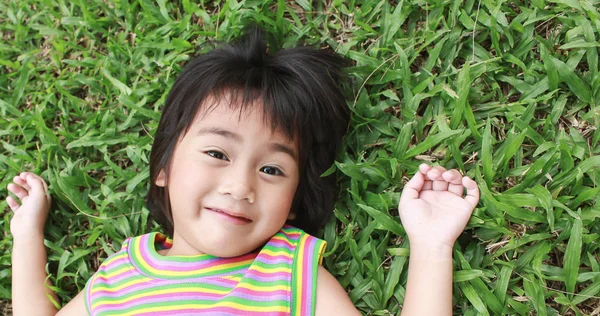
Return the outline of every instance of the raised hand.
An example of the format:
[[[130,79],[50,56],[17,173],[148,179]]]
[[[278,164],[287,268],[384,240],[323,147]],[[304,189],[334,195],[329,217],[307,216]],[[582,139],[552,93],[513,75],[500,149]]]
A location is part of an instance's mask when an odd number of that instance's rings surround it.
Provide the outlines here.
[[[47,191],[47,186],[44,180],[35,174],[28,172],[24,172],[14,177],[13,182],[8,185],[7,189],[17,197],[19,201],[9,195],[7,202],[14,214],[10,224],[10,230],[14,237],[38,236],[43,235],[44,226],[47,218],[51,202],[51,198]]]
[[[479,200],[479,192],[476,182],[468,177],[463,177],[456,169],[448,170],[440,166],[432,167],[426,164],[421,164],[419,170],[405,186],[402,193],[399,205],[400,218],[407,233],[412,248],[416,245],[426,247],[447,247],[452,248],[455,241],[463,230]]]

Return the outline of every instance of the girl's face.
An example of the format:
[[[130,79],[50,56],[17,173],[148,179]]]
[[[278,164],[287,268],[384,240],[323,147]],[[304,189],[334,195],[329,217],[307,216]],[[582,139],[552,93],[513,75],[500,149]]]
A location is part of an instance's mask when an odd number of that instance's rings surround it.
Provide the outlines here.
[[[299,180],[298,144],[278,131],[272,132],[269,124],[264,122],[261,105],[255,106],[256,110],[240,114],[239,110],[231,108],[226,100],[217,102],[209,114],[197,116],[190,129],[177,144],[172,158],[168,181],[165,181],[165,172],[160,172],[155,184],[164,187],[167,183],[174,226],[173,247],[168,251],[168,255],[191,255],[203,253],[221,257],[233,257],[251,252],[266,242],[282,228],[288,218]]]

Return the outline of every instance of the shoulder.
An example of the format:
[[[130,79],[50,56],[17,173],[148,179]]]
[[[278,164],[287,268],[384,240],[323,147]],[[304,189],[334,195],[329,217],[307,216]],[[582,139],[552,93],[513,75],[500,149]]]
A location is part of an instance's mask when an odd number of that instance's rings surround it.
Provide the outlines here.
[[[58,316],[83,315],[87,315],[88,311],[85,304],[84,292],[82,291],[76,296],[57,313]]]
[[[345,291],[336,279],[324,267],[319,266],[318,270],[316,296],[316,308],[315,315],[318,316],[323,315],[327,316],[332,315],[361,315],[356,309]]]
[[[141,248],[145,240],[152,239],[154,238],[155,233],[151,233],[149,234],[127,238],[122,244],[120,249],[106,258],[101,264],[98,269],[87,282],[81,298],[87,305],[92,298],[93,300],[92,289],[101,283],[104,287],[120,281],[118,277],[122,275],[124,271],[133,271],[129,268],[133,265],[129,251],[133,248]]]
[[[141,253],[147,253],[155,247],[155,243],[164,243],[167,237],[159,233],[153,232],[146,234],[127,238],[123,242],[120,249],[106,258],[101,264],[92,278],[101,275],[111,274],[115,271],[120,271],[124,266],[128,266],[134,264],[135,258],[140,256]]]
[[[316,250],[318,254],[322,253],[327,245],[325,241],[315,237],[309,234],[298,228],[289,225],[285,225],[279,232],[273,236],[271,240],[284,240],[295,247],[297,247],[302,250],[306,249],[310,249],[311,251]]]

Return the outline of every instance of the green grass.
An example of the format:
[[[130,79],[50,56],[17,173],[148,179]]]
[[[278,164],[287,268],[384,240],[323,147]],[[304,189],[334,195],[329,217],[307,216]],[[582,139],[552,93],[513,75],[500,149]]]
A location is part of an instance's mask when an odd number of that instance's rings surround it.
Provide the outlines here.
[[[291,46],[299,40],[315,46],[329,46],[355,63],[349,71],[354,79],[352,127],[346,142],[348,149],[336,165],[342,187],[334,216],[322,235],[329,243],[325,265],[349,291],[350,298],[364,314],[395,315],[402,307],[406,284],[408,245],[395,208],[403,184],[423,160],[461,170],[478,181],[482,194],[481,202],[455,248],[454,313],[462,315],[588,315],[600,308],[600,260],[599,256],[600,212],[600,76],[598,61],[600,42],[599,0],[465,1],[327,1],[251,1],[193,4],[188,0],[176,5],[169,1],[37,0],[8,0],[0,2],[0,184],[3,189],[22,169],[38,172],[49,182],[55,203],[47,226],[48,270],[64,303],[79,292],[104,258],[118,250],[125,237],[145,233],[149,215],[142,202],[147,186],[149,153],[163,102],[182,65],[199,51],[208,49],[207,40],[226,40],[239,33],[244,21],[255,21],[275,33],[282,46]],[[0,218],[0,300],[9,301],[11,285],[9,211]]]

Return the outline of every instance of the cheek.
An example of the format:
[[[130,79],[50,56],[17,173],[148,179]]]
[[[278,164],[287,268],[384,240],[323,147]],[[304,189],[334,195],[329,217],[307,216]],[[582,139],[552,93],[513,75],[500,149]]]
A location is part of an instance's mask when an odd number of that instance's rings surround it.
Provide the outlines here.
[[[279,205],[281,208],[286,210],[286,214],[285,212],[286,217],[291,209],[294,198],[296,193],[297,187],[297,183],[293,183],[288,186],[283,187],[281,191],[278,195],[280,198],[278,199]]]
[[[199,181],[208,181],[212,179],[211,173],[211,169],[202,164],[199,156],[191,153],[189,154],[185,154],[175,158],[178,158],[173,161],[170,177],[170,180],[179,182],[181,184],[185,183],[189,184],[196,183]]]

